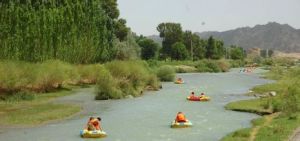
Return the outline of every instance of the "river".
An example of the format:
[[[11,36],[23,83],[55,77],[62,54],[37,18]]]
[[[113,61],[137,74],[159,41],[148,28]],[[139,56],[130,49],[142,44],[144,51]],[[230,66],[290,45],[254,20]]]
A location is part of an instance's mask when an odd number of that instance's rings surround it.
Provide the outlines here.
[[[75,102],[82,105],[84,110],[81,114],[70,119],[37,127],[8,130],[0,133],[0,141],[88,141],[92,140],[115,141],[177,141],[181,140],[192,141],[217,141],[227,134],[240,128],[251,127],[250,121],[258,116],[254,114],[244,113],[225,110],[224,107],[228,102],[250,98],[243,95],[252,87],[270,82],[270,81],[259,78],[258,73],[239,73],[239,69],[234,69],[227,73],[198,73],[178,74],[178,77],[182,77],[186,83],[181,85],[170,83],[163,83],[163,90],[152,92],[147,92],[141,97],[130,99],[119,100],[93,101],[93,90],[90,88],[78,90],[74,95],[61,98],[56,102]],[[90,116],[101,116],[103,129],[107,132],[108,137],[100,139],[83,139],[79,137],[79,132],[84,126]],[[170,123],[175,118],[177,111],[182,111],[193,124],[193,128],[175,129],[170,128]],[[208,102],[191,102],[186,100],[186,98],[192,90],[198,95],[202,92],[211,97],[212,100]]]

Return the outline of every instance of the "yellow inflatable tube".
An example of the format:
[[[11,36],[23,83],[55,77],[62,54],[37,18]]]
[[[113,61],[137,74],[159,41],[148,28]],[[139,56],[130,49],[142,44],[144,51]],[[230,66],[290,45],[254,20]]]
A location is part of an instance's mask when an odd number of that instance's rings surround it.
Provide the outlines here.
[[[81,137],[84,138],[102,138],[107,136],[106,132],[99,130],[89,131],[85,129],[83,130],[81,130],[80,133]]]
[[[188,120],[185,122],[177,122],[174,120],[171,124],[171,128],[185,128],[193,126],[192,125],[192,123]]]

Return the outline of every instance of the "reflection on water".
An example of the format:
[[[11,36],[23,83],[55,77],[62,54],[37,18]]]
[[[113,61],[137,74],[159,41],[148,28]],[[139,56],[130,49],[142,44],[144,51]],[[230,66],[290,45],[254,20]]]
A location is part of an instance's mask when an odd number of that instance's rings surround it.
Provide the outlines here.
[[[0,134],[0,140],[21,141],[61,141],[92,140],[90,139],[80,139],[79,132],[84,126],[89,116],[93,115],[102,117],[103,121],[103,127],[108,134],[108,137],[95,140],[114,141],[176,141],[180,140],[197,141],[215,141],[220,139],[228,133],[240,128],[250,127],[250,121],[258,116],[257,115],[224,110],[224,106],[227,102],[248,98],[242,95],[242,94],[248,91],[251,87],[269,82],[259,78],[258,75],[252,74],[239,73],[239,69],[228,73],[212,74],[208,73],[200,74],[178,74],[183,78],[186,83],[182,85],[178,85],[171,83],[164,83],[162,91],[152,92],[148,92],[143,96],[138,98],[132,99],[109,101],[93,101],[93,95],[87,94],[93,92],[89,89],[84,89],[78,94],[63,98],[62,101],[75,101],[82,104],[85,108],[84,116],[79,116],[66,121],[29,129],[19,129]],[[192,128],[178,129],[171,129],[170,124],[178,111],[184,112],[189,120],[192,121],[194,126]],[[204,92],[213,99],[209,102],[191,102],[186,100],[186,96],[188,96],[191,91],[195,91],[198,96],[201,92]]]

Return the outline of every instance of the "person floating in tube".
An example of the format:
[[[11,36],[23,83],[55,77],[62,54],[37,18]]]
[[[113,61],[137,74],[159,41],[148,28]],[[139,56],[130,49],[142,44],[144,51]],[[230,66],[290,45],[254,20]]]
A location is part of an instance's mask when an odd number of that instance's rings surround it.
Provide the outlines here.
[[[177,122],[186,122],[187,120],[185,116],[182,112],[178,112],[175,120]]]

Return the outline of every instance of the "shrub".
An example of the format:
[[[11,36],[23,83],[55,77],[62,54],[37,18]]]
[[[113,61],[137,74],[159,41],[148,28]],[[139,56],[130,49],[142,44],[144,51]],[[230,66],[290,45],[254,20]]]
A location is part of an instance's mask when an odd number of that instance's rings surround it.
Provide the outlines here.
[[[101,71],[101,69],[103,69],[102,65],[98,64],[93,64],[91,65],[80,65],[77,67],[80,79],[80,81],[79,82],[83,84],[96,84],[97,80],[98,78],[99,80],[99,75]]]
[[[224,60],[219,60],[218,63],[218,65],[222,72],[226,72],[229,71],[230,67],[230,65],[228,61]]]
[[[188,73],[195,72],[198,70],[196,68],[192,66],[180,65],[179,66],[175,66],[176,72],[177,73]]]
[[[157,74],[158,78],[162,81],[173,81],[175,77],[175,69],[171,66],[166,65],[164,66],[159,67],[158,72],[157,70]]]
[[[236,68],[243,67],[245,65],[245,61],[243,60],[229,60],[230,66],[232,68]]]
[[[9,95],[3,95],[1,96],[0,94],[0,100],[2,100],[10,102],[20,101],[24,100],[26,101],[30,101],[35,99],[35,94],[32,93],[27,91],[19,91],[19,92]]]
[[[206,62],[207,61],[199,61],[196,66],[198,72],[211,72],[211,69],[207,67]]]
[[[98,100],[114,99],[118,99],[122,98],[122,96],[121,92],[118,88],[116,80],[112,77],[109,71],[102,66],[100,67],[99,76],[97,80],[97,94],[95,98]]]
[[[159,87],[159,83],[156,76],[154,74],[150,69],[148,66],[148,64],[142,61],[114,61],[106,64],[105,65],[106,71],[108,72],[104,72],[108,75],[108,77],[102,78],[103,77],[101,74],[100,78],[101,82],[97,82],[98,87],[103,87],[99,85],[104,85],[104,88],[98,88],[98,95],[95,99],[110,99],[108,98],[116,99],[125,97],[128,95],[137,96],[141,95],[143,90],[148,86],[149,86],[153,89],[158,89]],[[104,79],[104,81],[108,81],[109,84],[101,84],[104,83],[102,79]],[[109,87],[113,87],[114,88],[109,88]]]
[[[37,65],[37,68],[35,76],[35,80],[33,83],[32,89],[39,92],[49,92],[54,90],[58,88],[61,88],[64,81],[72,79],[70,73],[72,73],[74,69],[70,64],[66,63],[56,60],[49,60]]]
[[[1,61],[0,64],[0,91],[2,88],[2,93],[15,93],[26,87],[27,84],[31,82],[32,74],[33,76],[34,72],[32,72],[33,67],[28,63],[16,61],[17,62],[9,61]],[[1,94],[1,90],[0,92]]]
[[[221,70],[217,63],[213,61],[208,61],[206,65],[208,69],[209,67],[210,71],[211,72],[221,72]]]

